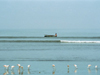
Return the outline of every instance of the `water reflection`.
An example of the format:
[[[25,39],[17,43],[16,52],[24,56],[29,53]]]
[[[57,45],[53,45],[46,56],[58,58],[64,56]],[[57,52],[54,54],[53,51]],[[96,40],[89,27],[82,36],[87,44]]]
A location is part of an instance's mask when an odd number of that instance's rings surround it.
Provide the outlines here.
[[[67,65],[68,69],[67,73],[69,73],[69,65]]]
[[[18,70],[18,74],[20,74],[21,73],[19,68]]]
[[[55,71],[52,71],[52,75],[55,75]]]
[[[30,74],[30,69],[28,69],[28,74]]]
[[[11,75],[14,75],[15,74],[14,71],[11,71]]]
[[[97,74],[98,69],[96,67],[95,71]]]
[[[77,69],[76,70],[75,68],[74,73],[77,73]]]
[[[89,68],[88,71],[89,75],[91,72],[91,70]]]
[[[21,75],[23,75],[23,71],[22,70]]]
[[[69,72],[69,67],[67,72],[68,74]]]
[[[21,75],[19,74],[23,75],[23,69],[22,72],[19,68],[18,70],[18,74]]]
[[[4,71],[6,72],[2,75],[6,75],[9,74],[9,71],[7,70]]]

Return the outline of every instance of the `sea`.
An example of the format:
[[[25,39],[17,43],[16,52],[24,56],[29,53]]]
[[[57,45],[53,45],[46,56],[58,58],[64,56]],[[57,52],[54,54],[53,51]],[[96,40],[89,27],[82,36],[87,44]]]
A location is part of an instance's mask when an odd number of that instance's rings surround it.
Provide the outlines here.
[[[100,75],[100,30],[98,29],[5,29],[1,29],[0,32],[0,75]],[[44,37],[44,35],[55,35],[55,33],[57,33],[57,37]],[[4,67],[4,65],[9,65],[8,69]],[[19,64],[21,65],[20,70],[19,67],[16,65]],[[28,69],[27,65],[31,65],[29,69]],[[77,68],[75,68],[74,64],[78,65],[77,66]],[[90,68],[87,68],[89,64],[91,65]],[[11,70],[11,66],[16,66],[12,69]],[[94,68],[97,64],[98,68]],[[54,63],[55,67],[52,66]],[[69,67],[66,66],[70,65],[69,66]],[[24,68],[21,68],[22,67]]]

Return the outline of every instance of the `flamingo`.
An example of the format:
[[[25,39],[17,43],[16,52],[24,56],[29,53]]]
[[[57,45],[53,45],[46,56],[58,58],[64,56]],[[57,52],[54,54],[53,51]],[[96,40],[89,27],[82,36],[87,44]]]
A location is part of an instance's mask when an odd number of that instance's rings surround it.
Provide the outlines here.
[[[20,70],[21,65],[19,64],[16,65],[19,67]]]
[[[66,66],[69,68],[69,65]]]
[[[55,71],[56,69],[54,63],[52,66]]]
[[[89,64],[87,68],[90,69],[91,64]]]
[[[17,64],[17,66],[22,66],[19,64]]]
[[[3,66],[6,68],[6,65]]]
[[[16,66],[11,66],[11,70],[14,70],[14,67]]]
[[[10,65],[4,65],[4,66],[8,71],[8,69]]]
[[[77,65],[75,63],[74,65],[77,70]]]
[[[53,67],[55,67],[54,63],[52,66]]]
[[[29,69],[31,65],[28,65],[28,71]]]
[[[99,67],[96,65],[95,68],[96,69]]]
[[[96,64],[95,66],[95,70],[97,73],[98,69],[98,66]]]

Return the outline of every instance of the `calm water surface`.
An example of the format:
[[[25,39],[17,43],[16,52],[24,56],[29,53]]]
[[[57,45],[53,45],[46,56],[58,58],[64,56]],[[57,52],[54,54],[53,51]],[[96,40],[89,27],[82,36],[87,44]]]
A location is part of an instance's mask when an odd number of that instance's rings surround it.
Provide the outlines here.
[[[47,30],[38,30],[34,29],[36,30],[0,30],[0,35],[1,33],[0,40],[0,75],[40,75],[80,75],[100,75],[100,43],[98,43],[100,40],[100,31],[98,30],[76,30],[53,30],[55,29],[49,30],[51,29]],[[58,35],[58,37],[53,37],[45,38],[44,35],[47,34],[54,34],[57,33]],[[18,68],[17,64],[21,64],[22,67],[23,65],[23,70],[20,70],[20,72],[18,72]],[[9,69],[8,71],[2,66],[5,65],[10,65]],[[55,65],[56,70],[54,71],[52,67],[52,64],[56,64]],[[91,69],[87,69],[87,65],[89,64],[93,65],[89,68]],[[28,70],[27,65],[31,64],[30,70]],[[15,67],[13,71],[11,70],[11,66],[14,65]],[[78,68],[79,69],[75,69],[74,64],[77,64]],[[61,40],[66,41],[72,41],[70,42],[61,42]],[[98,69],[95,69],[95,65],[98,65]],[[69,65],[70,66],[68,70],[67,65]],[[83,41],[85,42],[80,42]],[[87,42],[90,41],[92,42]]]

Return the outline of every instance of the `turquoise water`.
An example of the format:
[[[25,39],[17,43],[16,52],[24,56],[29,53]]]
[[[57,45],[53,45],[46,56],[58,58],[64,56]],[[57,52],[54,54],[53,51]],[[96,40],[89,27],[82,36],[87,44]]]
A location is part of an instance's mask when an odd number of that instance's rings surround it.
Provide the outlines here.
[[[44,29],[37,29],[33,30],[0,30],[0,70],[0,74],[9,75],[49,75],[68,75],[66,74],[73,75],[100,75],[100,42],[99,44],[100,38],[100,30],[62,30],[54,29],[50,30]],[[59,35],[56,37],[44,37],[45,34],[50,34],[54,35],[56,33]],[[21,64],[22,67],[23,65],[23,70],[21,69],[19,73],[17,64]],[[6,69],[2,66],[4,65],[10,65],[9,70],[4,70]],[[56,70],[54,71],[52,67],[52,64],[56,64],[55,65]],[[91,69],[87,69],[87,65],[89,64],[93,65],[89,68]],[[11,70],[11,66],[14,65],[15,67],[13,71]],[[75,69],[74,64],[77,64],[78,68],[79,69]],[[27,65],[31,65],[30,70],[28,70]],[[98,69],[95,69],[95,65],[98,65]],[[69,69],[68,70],[67,65],[69,65]],[[62,39],[65,42],[61,42]],[[67,42],[70,41],[72,42]],[[84,42],[81,42],[82,41]]]

